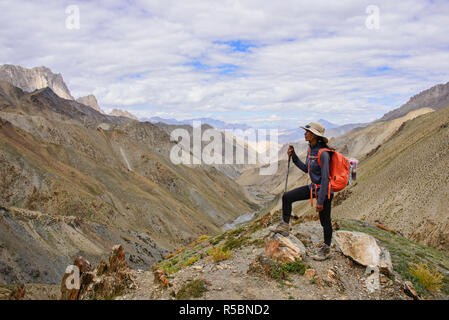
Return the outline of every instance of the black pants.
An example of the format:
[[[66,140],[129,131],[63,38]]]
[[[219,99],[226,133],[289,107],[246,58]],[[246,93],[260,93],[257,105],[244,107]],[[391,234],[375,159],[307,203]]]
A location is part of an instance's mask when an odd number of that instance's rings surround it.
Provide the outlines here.
[[[292,203],[297,201],[310,199],[310,191],[309,186],[303,186],[298,188],[291,190],[285,193],[282,198],[282,214],[283,220],[287,223],[289,223],[291,215],[292,207]],[[331,194],[331,199],[326,198],[323,205],[323,210],[319,214],[320,222],[323,228],[324,237],[324,241],[327,245],[331,245],[332,234],[331,211],[331,201],[333,197],[333,194]]]

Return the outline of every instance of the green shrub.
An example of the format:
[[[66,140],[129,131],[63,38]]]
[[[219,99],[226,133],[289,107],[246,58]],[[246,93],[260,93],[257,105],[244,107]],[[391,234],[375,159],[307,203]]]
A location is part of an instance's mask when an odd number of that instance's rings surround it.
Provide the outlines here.
[[[282,265],[282,269],[287,273],[297,273],[301,275],[304,275],[305,273],[306,267],[301,260],[295,259],[295,262],[287,262]]]
[[[223,246],[225,250],[232,250],[232,249],[240,247],[248,243],[248,241],[249,237],[241,237],[239,238],[229,237],[224,244],[224,246]]]
[[[191,298],[191,297],[196,298],[200,298],[203,294],[203,293],[208,291],[206,287],[206,283],[205,281],[201,279],[197,279],[186,283],[176,294],[175,297],[178,300],[183,300]]]

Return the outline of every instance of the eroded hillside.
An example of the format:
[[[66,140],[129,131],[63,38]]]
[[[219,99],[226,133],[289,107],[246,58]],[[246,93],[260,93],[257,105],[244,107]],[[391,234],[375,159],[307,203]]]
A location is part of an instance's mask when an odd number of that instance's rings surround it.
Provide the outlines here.
[[[28,93],[1,81],[0,96],[0,178],[2,182],[0,192],[0,203],[3,207],[1,225],[5,232],[1,232],[0,280],[10,284],[18,281],[58,283],[67,265],[75,256],[82,254],[95,261],[114,243],[123,242],[126,249],[132,256],[129,261],[135,266],[146,267],[168,251],[201,235],[220,231],[222,226],[242,214],[257,211],[260,207],[244,196],[245,192],[238,184],[211,166],[190,166],[172,164],[169,158],[170,149],[174,145],[165,131],[149,123],[142,123],[121,117],[110,117],[75,101],[61,99],[48,88]]]
[[[449,189],[448,185],[449,177],[448,163],[449,159],[449,107],[446,108],[420,116],[404,123],[393,136],[377,148],[360,163],[357,182],[350,190],[352,194],[334,209],[334,216],[361,219],[372,222],[378,220],[389,227],[400,232],[409,238],[449,252]]]

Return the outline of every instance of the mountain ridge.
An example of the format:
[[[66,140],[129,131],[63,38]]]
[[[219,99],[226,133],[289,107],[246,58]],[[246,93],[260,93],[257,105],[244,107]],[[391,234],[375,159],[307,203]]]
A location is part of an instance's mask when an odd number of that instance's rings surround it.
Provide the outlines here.
[[[0,67],[0,80],[6,81],[27,92],[32,92],[49,86],[56,94],[62,98],[70,100],[75,100],[71,94],[60,73],[54,74],[49,68],[42,66],[29,69],[19,66],[5,64]]]
[[[438,110],[445,107],[449,104],[449,82],[443,84],[438,84],[428,89],[424,90],[417,94],[411,97],[406,103],[399,107],[383,115],[378,121],[392,120],[405,115],[411,111],[422,108],[430,108],[434,110]]]

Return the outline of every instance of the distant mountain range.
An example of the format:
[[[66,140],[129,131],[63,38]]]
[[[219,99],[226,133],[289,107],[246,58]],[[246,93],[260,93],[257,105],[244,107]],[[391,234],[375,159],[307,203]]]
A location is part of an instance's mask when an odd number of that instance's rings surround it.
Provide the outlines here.
[[[325,136],[329,138],[333,137],[337,137],[342,135],[348,132],[357,127],[362,127],[368,125],[365,123],[355,123],[351,124],[339,125],[335,124],[323,119],[316,120],[320,123],[325,127]],[[300,128],[298,124],[298,128],[284,130],[280,130],[278,140],[279,144],[291,143],[305,140],[304,139],[304,129]]]
[[[173,118],[163,118],[155,116],[157,117],[145,118],[141,118],[140,121],[148,121],[152,123],[156,123],[161,122],[166,124],[175,125],[186,125],[184,124],[192,125],[193,121],[199,121],[203,124],[207,124],[219,130],[223,130],[228,129],[232,130],[237,129],[246,130],[252,128],[245,124],[241,124],[237,123],[233,124],[227,123],[223,121],[205,117],[206,118],[197,118],[185,120],[177,120]]]
[[[75,100],[63,79],[62,75],[53,73],[50,69],[44,66],[36,67],[30,69],[19,66],[5,64],[0,67],[0,79],[9,83],[27,92],[31,92],[48,87],[57,95],[62,98],[69,100],[73,100],[88,106],[101,113],[106,114],[99,105],[96,97],[92,94],[79,98]],[[406,115],[411,111],[426,107],[435,110],[441,109],[449,104],[449,81],[445,84],[438,84],[410,98],[408,102],[404,104],[400,107],[385,114],[378,121],[386,121],[399,118]],[[228,123],[208,117],[185,120],[168,119],[159,117],[143,118],[139,119],[127,111],[115,108],[109,115],[120,115],[134,120],[147,121],[154,123],[162,122],[167,124],[178,125],[192,124],[192,121],[200,121],[204,124],[208,124],[218,130],[233,129],[248,130],[251,126],[241,123]],[[362,123],[353,123],[340,126],[324,119],[319,119],[318,122],[324,125],[327,137],[337,137],[344,134],[357,127],[362,127],[366,125]],[[299,128],[280,130],[279,140],[279,144],[297,141],[303,139],[303,130]]]

